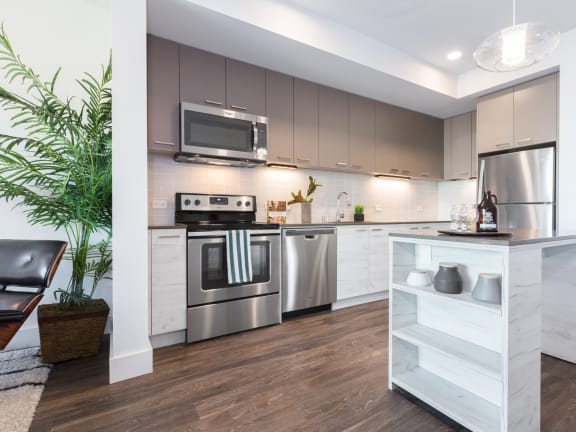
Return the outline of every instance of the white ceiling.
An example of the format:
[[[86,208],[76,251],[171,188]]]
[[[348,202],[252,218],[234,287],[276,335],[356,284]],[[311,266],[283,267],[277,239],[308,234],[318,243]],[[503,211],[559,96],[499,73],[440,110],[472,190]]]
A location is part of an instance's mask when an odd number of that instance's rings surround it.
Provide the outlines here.
[[[493,73],[473,69],[472,53],[478,44],[491,33],[512,23],[512,0],[323,0],[148,0],[148,31],[153,34],[274,70],[443,118],[473,109],[478,95],[525,80],[547,73],[558,67],[553,57],[520,73],[501,74],[496,79]],[[517,0],[517,22],[540,21],[554,26],[563,32],[576,28],[576,0]],[[445,57],[448,51],[460,49],[464,54],[461,60],[450,63]],[[485,81],[484,92],[472,84],[480,80]]]

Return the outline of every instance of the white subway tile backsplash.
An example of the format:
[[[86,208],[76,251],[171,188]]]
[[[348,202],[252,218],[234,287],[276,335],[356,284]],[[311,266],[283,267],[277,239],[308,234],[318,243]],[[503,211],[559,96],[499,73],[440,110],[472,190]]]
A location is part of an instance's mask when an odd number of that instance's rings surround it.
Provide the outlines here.
[[[290,192],[301,190],[305,196],[308,185],[308,176],[312,176],[323,186],[318,188],[313,196],[312,217],[314,222],[334,221],[336,212],[337,196],[339,192],[346,191],[350,196],[352,206],[345,209],[345,220],[353,220],[353,206],[358,203],[365,206],[365,221],[396,221],[437,220],[439,213],[439,188],[442,183],[428,181],[381,179],[366,175],[301,169],[289,170],[262,167],[253,169],[245,168],[207,166],[174,162],[171,156],[159,154],[149,154],[149,221],[151,225],[174,224],[174,198],[176,192],[186,192],[228,194],[245,194],[256,195],[258,207],[257,220],[264,221],[266,216],[265,205],[267,200],[290,200]],[[168,199],[168,206],[164,209],[152,209],[152,199]]]

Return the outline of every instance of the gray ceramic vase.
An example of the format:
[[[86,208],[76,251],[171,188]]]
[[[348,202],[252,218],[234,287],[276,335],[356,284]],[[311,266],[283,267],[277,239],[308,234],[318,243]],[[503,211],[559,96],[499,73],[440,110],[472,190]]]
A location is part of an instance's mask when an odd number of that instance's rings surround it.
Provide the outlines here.
[[[460,294],[463,289],[463,281],[458,269],[458,265],[454,263],[439,263],[439,269],[434,278],[434,287],[437,291],[448,294]]]
[[[502,293],[500,280],[501,276],[500,274],[486,273],[480,273],[476,284],[472,292],[472,297],[480,301],[493,304],[501,304]]]

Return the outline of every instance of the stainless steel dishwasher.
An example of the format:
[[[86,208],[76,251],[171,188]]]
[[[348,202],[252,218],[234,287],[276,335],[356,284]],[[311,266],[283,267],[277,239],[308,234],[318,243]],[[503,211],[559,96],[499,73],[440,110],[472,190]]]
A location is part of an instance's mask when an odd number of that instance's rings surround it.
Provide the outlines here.
[[[332,227],[318,227],[314,228],[287,228],[282,230],[282,312],[290,312],[330,304],[336,301],[337,245],[336,229]]]

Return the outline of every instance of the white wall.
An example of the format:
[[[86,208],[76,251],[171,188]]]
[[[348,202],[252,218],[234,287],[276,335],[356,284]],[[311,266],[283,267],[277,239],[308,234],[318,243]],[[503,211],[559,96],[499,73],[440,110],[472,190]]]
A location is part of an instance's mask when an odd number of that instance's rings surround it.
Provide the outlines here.
[[[313,196],[312,214],[313,222],[331,221],[335,220],[337,194],[341,191],[349,192],[352,206],[345,210],[345,220],[351,221],[355,203],[365,205],[365,219],[369,221],[437,221],[438,195],[438,182],[428,181],[379,179],[366,175],[302,169],[292,170],[262,167],[252,169],[195,165],[174,162],[170,156],[151,154],[149,158],[149,207],[151,225],[174,224],[174,193],[179,192],[186,192],[226,194],[256,194],[258,207],[257,221],[265,221],[266,217],[265,205],[267,200],[290,200],[290,192],[297,192],[300,188],[305,196],[308,183],[308,175],[312,176],[323,186],[318,188]],[[168,207],[162,209],[152,208],[153,199],[166,200]],[[288,222],[300,222],[290,217],[295,213],[288,206]]]
[[[56,0],[48,2],[40,0],[20,0],[2,3],[2,11],[0,19],[14,49],[25,64],[31,67],[45,80],[50,80],[58,67],[62,68],[56,91],[59,96],[65,98],[81,94],[81,90],[74,80],[89,72],[98,76],[102,65],[107,61],[111,45],[109,0]],[[56,232],[50,227],[30,226],[20,208],[14,208],[14,203],[0,202],[0,238],[41,239],[66,239],[65,232]],[[12,349],[28,346],[40,345],[35,311],[23,326],[7,348]],[[71,272],[70,262],[63,261],[51,285],[41,303],[54,303],[53,291],[57,288],[65,288]],[[0,131],[4,133],[20,133],[22,130],[13,130],[10,126],[10,116],[0,108]],[[104,280],[96,294],[111,304],[111,284],[109,280]],[[0,83],[11,90],[21,92],[22,88],[18,81],[8,84],[1,71]]]
[[[452,205],[457,204],[473,204],[477,203],[476,189],[477,185],[477,180],[460,180],[458,181],[452,181],[440,182],[438,186],[438,218],[442,220],[450,220],[450,214]]]
[[[559,135],[558,158],[558,197],[559,229],[564,230],[576,230],[576,202],[574,189],[576,182],[576,56],[576,29],[570,32],[563,34],[560,47],[560,60],[559,103]]]
[[[152,372],[152,350],[148,337],[149,300],[148,295],[147,176],[147,123],[146,58],[146,2],[141,0],[113,1],[112,8],[113,57],[114,74],[113,87],[114,100],[113,105],[113,252],[114,263],[113,278],[114,284],[113,299],[114,303],[113,326],[110,355],[110,383]]]

